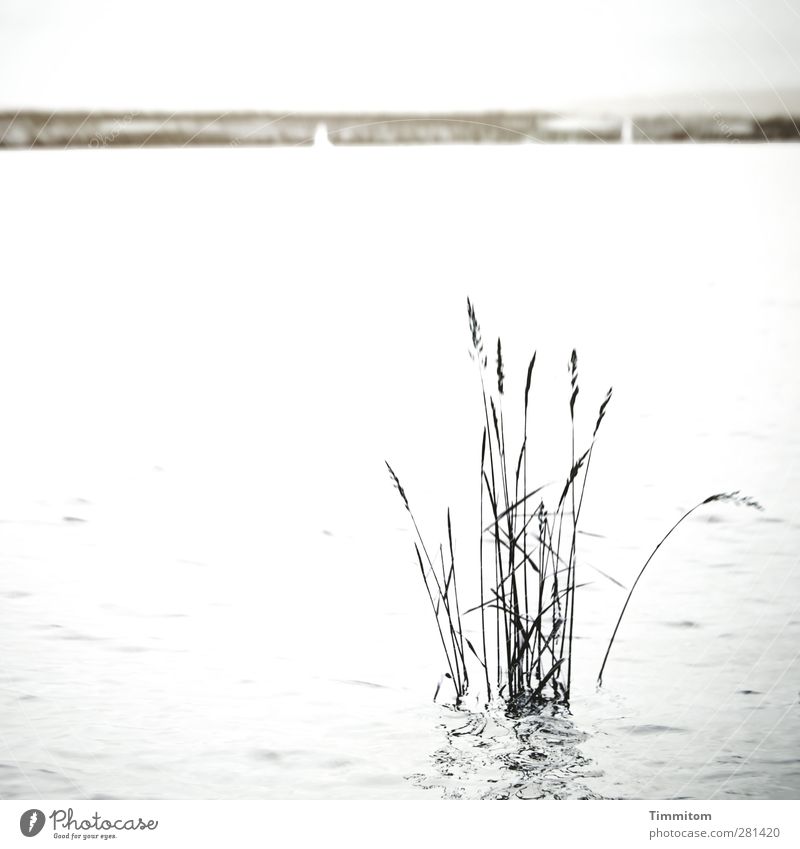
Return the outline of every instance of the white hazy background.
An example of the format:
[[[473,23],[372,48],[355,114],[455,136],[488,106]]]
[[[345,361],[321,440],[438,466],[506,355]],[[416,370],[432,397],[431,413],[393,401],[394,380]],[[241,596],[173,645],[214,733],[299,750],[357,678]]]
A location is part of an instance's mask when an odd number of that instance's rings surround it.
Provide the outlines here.
[[[127,0],[111,3],[95,0],[0,0],[0,107],[119,109],[420,110],[566,108],[578,104],[632,97],[657,100],[676,94],[728,93],[735,104],[743,92],[766,91],[779,110],[787,91],[800,87],[800,4],[795,0],[566,0],[557,3],[535,0],[370,2],[366,0],[274,0],[267,2],[188,0]]]

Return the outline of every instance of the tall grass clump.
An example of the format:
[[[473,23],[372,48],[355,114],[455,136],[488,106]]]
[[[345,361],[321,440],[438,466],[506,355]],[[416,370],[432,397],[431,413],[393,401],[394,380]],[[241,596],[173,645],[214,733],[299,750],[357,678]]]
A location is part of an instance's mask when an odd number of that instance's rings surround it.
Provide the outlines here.
[[[465,609],[460,600],[450,510],[447,514],[447,546],[432,550],[426,545],[402,483],[387,461],[388,471],[414,527],[416,560],[427,594],[447,666],[445,676],[453,682],[457,705],[465,698],[470,685],[468,664],[477,669],[488,701],[499,697],[515,707],[546,701],[569,702],[573,678],[573,645],[578,591],[582,587],[577,574],[579,526],[595,445],[613,393],[609,388],[597,411],[589,442],[579,447],[576,440],[579,387],[578,355],[574,349],[568,361],[570,437],[566,471],[549,504],[543,496],[545,485],[531,486],[533,470],[529,468],[529,423],[536,351],[529,360],[521,405],[522,425],[521,443],[516,450],[507,443],[504,410],[506,372],[501,339],[492,347],[493,363],[489,358],[472,301],[466,300],[472,357],[476,365],[480,383],[482,428],[479,471],[480,525],[478,550],[478,604]],[[759,507],[756,502],[732,492],[712,495],[684,514],[654,549],[632,586],[611,638],[597,683],[601,683],[609,653],[636,585],[661,545],[684,520],[702,505],[720,500]],[[480,638],[475,645],[465,634],[464,618],[468,615],[478,616]]]
[[[505,422],[505,366],[500,338],[491,366],[473,304],[467,301],[471,346],[470,355],[478,368],[483,416],[480,458],[479,604],[464,610],[459,598],[449,510],[447,517],[447,551],[429,552],[403,487],[392,466],[386,465],[414,526],[416,559],[426,590],[458,701],[466,694],[469,683],[467,652],[477,662],[488,699],[498,696],[510,700],[569,700],[572,677],[572,657],[577,581],[576,565],[578,528],[594,445],[611,396],[610,388],[598,411],[591,440],[580,452],[575,445],[576,404],[579,392],[577,353],[573,351],[569,361],[571,450],[568,469],[556,501],[548,506],[542,496],[543,486],[529,488],[528,431],[532,383],[536,361],[535,351],[529,361],[522,405],[523,434],[518,450],[507,445]],[[468,613],[480,615],[480,642],[476,647],[464,634],[463,619]]]

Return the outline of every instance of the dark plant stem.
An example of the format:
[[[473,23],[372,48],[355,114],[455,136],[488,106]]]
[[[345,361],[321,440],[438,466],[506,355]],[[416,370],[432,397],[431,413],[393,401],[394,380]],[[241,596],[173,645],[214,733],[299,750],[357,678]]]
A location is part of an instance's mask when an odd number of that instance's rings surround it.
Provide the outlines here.
[[[612,647],[621,623],[633,593],[639,581],[655,555],[662,545],[677,528],[687,518],[700,507],[709,502],[707,499],[697,504],[685,513],[681,517],[670,529],[659,542],[650,554],[636,578],[628,594],[614,629],[601,666],[597,681],[598,687],[602,686],[603,673]]]
[[[484,471],[487,431],[484,426],[481,453],[480,508],[480,526],[481,530],[479,538],[480,599],[481,607],[481,622],[482,644],[484,660],[483,664],[487,691],[487,701],[491,702],[491,687],[488,668],[488,658],[486,636],[485,605],[484,570],[483,538],[484,514]]]

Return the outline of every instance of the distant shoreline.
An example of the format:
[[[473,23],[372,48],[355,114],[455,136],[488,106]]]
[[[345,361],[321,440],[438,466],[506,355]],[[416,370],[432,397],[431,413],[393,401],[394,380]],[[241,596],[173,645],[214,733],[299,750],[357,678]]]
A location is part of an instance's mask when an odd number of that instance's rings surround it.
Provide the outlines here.
[[[313,144],[322,127],[333,145],[492,144],[595,142],[605,144],[624,143],[737,142],[800,142],[800,116],[784,115],[762,118],[722,113],[641,115],[587,114],[561,114],[539,111],[458,112],[448,113],[281,113],[251,111],[174,113],[142,111],[0,111],[0,149],[190,146],[301,146]]]

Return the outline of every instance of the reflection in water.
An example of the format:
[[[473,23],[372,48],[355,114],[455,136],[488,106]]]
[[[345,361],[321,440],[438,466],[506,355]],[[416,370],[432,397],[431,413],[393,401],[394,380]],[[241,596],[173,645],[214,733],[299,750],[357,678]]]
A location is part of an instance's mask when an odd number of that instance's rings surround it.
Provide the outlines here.
[[[410,777],[419,787],[438,790],[445,799],[596,799],[601,797],[584,786],[583,780],[601,774],[578,748],[587,736],[575,726],[568,710],[563,705],[544,704],[516,714],[505,706],[495,705],[486,714],[455,709],[443,726],[447,742],[431,756],[432,770],[431,775],[417,774]]]

